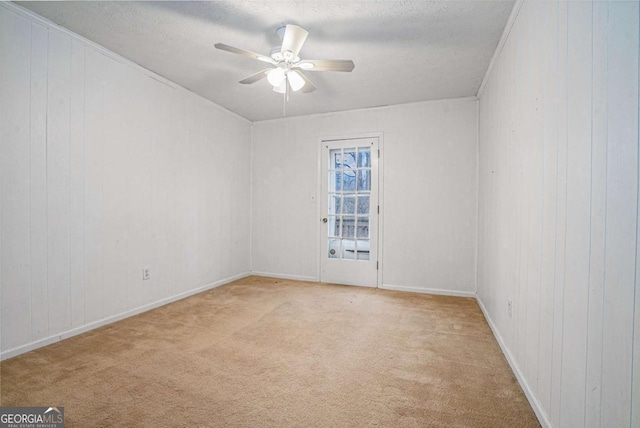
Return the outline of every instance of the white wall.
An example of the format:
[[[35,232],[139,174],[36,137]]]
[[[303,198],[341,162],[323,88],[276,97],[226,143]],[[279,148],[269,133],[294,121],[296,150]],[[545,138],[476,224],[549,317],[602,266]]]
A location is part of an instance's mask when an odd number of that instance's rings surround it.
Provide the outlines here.
[[[310,202],[318,187],[318,150],[320,137],[343,136],[376,132],[383,132],[384,144],[382,156],[384,165],[383,242],[383,285],[390,286],[474,293],[475,286],[477,122],[477,101],[467,99],[420,103],[322,115],[289,118],[254,123],[253,142],[252,271],[315,280],[318,276],[319,219],[316,204]]]
[[[478,295],[507,355],[545,422],[557,427],[640,427],[640,288],[638,238],[638,96],[639,2],[525,2],[479,100],[479,149],[480,153]],[[507,315],[507,298],[514,299],[513,318]]]
[[[15,12],[15,6],[0,4],[1,205],[0,209],[1,347],[3,358],[58,339],[127,313],[245,273],[249,270],[250,145],[251,123],[159,78],[87,42]],[[151,280],[142,282],[142,267],[151,267]]]

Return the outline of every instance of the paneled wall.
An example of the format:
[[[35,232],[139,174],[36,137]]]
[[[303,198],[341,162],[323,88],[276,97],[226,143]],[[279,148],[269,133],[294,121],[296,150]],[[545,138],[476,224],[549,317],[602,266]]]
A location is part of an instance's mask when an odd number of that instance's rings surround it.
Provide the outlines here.
[[[478,294],[493,327],[519,377],[545,422],[557,427],[640,427],[640,288],[638,240],[638,102],[639,2],[525,2],[480,96],[479,115],[479,213]],[[513,300],[513,315],[509,316],[508,299]]]
[[[344,137],[382,131],[384,143],[382,154],[384,181],[380,187],[383,192],[382,214],[383,252],[381,262],[383,286],[397,289],[475,295],[475,263],[477,188],[477,103],[476,98],[417,103],[380,108],[282,119],[255,123],[253,133],[252,270],[258,272],[314,280],[319,277],[319,217],[317,204],[311,199],[317,196],[319,164],[319,138],[324,137]]]
[[[38,19],[26,17],[9,6],[0,4],[1,206],[0,210],[1,348],[3,358],[154,305],[246,273],[249,269],[250,147],[251,123],[91,44],[49,26]],[[151,280],[142,280],[143,266],[151,269]]]

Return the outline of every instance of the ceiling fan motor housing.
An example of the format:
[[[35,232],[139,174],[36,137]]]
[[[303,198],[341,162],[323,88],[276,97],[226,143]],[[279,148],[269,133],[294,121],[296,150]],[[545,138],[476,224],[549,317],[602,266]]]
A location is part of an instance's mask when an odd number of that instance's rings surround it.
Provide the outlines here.
[[[271,49],[270,53],[270,57],[279,63],[279,62],[296,63],[300,61],[300,58],[297,56],[293,56],[292,51],[286,51],[283,55],[281,46],[278,46]]]

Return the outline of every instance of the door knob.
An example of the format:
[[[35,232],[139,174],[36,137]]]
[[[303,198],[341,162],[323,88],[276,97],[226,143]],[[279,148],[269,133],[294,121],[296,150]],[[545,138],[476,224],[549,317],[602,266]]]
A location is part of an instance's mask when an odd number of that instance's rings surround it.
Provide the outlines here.
[[[326,217],[322,219],[323,224],[324,223],[327,223],[328,221],[328,220]]]

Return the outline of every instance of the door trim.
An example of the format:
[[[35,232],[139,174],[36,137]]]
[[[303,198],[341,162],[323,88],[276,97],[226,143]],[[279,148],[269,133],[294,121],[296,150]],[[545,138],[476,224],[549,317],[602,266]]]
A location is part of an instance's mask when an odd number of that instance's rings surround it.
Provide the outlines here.
[[[380,210],[378,217],[378,230],[377,249],[378,253],[377,288],[381,288],[383,279],[383,265],[384,209],[384,167],[384,151],[383,132],[374,132],[370,133],[344,134],[324,136],[317,139],[317,170],[316,201],[316,234],[317,238],[316,247],[316,273],[317,281],[321,282],[321,261],[322,253],[321,249],[323,236],[321,219],[322,217],[322,204],[320,199],[322,196],[322,149],[323,143],[342,140],[373,138],[377,137],[379,153],[378,160],[378,203]]]

